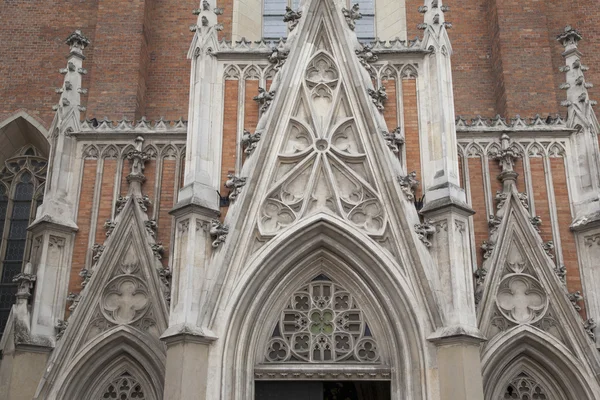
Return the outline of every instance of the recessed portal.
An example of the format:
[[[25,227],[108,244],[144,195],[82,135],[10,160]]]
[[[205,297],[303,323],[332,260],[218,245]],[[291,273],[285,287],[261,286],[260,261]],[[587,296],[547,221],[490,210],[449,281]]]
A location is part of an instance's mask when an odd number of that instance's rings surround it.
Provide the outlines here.
[[[314,382],[276,381],[262,382],[258,381],[255,387],[255,400],[388,400],[391,398],[390,391],[390,383],[381,381],[346,381],[340,382],[332,381]]]

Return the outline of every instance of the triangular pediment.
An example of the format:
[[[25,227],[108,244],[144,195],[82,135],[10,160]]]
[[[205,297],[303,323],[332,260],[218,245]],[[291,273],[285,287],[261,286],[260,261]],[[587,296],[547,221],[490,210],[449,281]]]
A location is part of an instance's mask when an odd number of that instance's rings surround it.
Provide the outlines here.
[[[484,345],[484,350],[498,341],[506,340],[525,326],[532,332],[537,332],[544,337],[553,337],[560,342],[576,357],[593,365],[600,365],[598,355],[584,327],[584,323],[567,296],[567,291],[560,277],[561,272],[556,267],[544,249],[544,243],[530,221],[529,214],[520,201],[519,195],[513,187],[504,206],[499,212],[504,217],[494,236],[494,249],[482,268],[486,271],[482,298],[479,304],[478,315],[480,330],[489,341]]]
[[[60,389],[52,386],[54,381],[58,376],[61,382],[73,374],[81,360],[86,358],[88,353],[93,353],[100,341],[105,342],[114,334],[117,342],[122,332],[141,341],[151,344],[158,351],[164,351],[164,347],[159,338],[168,325],[168,310],[165,286],[160,277],[160,272],[163,267],[153,252],[152,246],[156,244],[148,226],[148,218],[142,209],[143,203],[141,198],[130,196],[112,225],[112,232],[102,247],[97,247],[93,266],[90,270],[90,277],[81,293],[76,296],[74,310],[68,320],[68,324],[53,353],[49,362],[52,367],[48,370],[39,390],[41,398]]]
[[[260,134],[260,140],[245,161],[239,175],[247,180],[230,208],[224,221],[229,233],[211,261],[211,278],[207,284],[208,305],[228,298],[218,291],[227,291],[265,252],[268,244],[306,229],[308,221],[323,221],[342,232],[333,239],[343,241],[345,235],[351,235],[395,260],[394,274],[415,276],[415,287],[432,285],[438,279],[431,256],[417,237],[414,228],[420,221],[412,200],[407,198],[398,182],[398,177],[406,175],[397,156],[386,145],[384,135],[388,130],[381,110],[373,99],[376,91],[367,70],[361,63],[356,53],[361,47],[354,32],[349,29],[338,4],[327,0],[311,0],[303,3],[301,20],[286,42],[287,60],[275,76],[270,91],[273,98],[259,120],[256,132]],[[419,288],[420,293],[427,293],[425,302],[437,319],[439,310],[434,289]],[[206,314],[206,322],[212,317]]]

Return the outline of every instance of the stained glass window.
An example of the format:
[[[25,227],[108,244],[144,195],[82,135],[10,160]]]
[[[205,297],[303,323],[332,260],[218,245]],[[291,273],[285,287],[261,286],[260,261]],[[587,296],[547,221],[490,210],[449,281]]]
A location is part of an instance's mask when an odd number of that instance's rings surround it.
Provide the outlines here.
[[[0,338],[3,333],[11,309],[14,302],[17,285],[12,281],[13,277],[21,272],[29,238],[27,228],[34,218],[36,209],[42,202],[43,184],[45,179],[47,162],[34,147],[29,146],[22,149],[9,159],[5,161],[5,166],[0,171],[0,316]]]

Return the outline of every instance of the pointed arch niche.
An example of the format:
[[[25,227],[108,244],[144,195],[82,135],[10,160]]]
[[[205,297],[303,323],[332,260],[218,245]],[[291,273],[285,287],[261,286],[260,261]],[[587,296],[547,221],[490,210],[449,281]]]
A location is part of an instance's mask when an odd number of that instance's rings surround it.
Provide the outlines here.
[[[31,250],[31,238],[27,231],[27,227],[34,220],[37,209],[42,202],[47,169],[49,146],[46,136],[46,131],[34,118],[23,112],[19,112],[0,123],[0,339],[3,333],[11,308],[14,303],[17,286],[13,281],[13,277],[21,272],[23,261],[28,259],[28,255]]]
[[[223,343],[223,373],[222,388],[228,388],[224,398],[251,400],[255,381],[295,380],[300,381],[356,381],[365,380],[390,382],[391,398],[422,399],[426,378],[422,372],[426,370],[423,326],[429,319],[423,315],[423,304],[416,305],[395,261],[379,250],[364,233],[329,216],[321,215],[300,222],[296,231],[278,236],[261,249],[261,254],[250,263],[237,281],[226,307],[232,314]]]
[[[522,325],[509,331],[501,338],[494,338],[485,348],[482,354],[482,360],[485,400],[515,399],[562,400],[587,399],[597,398],[599,391],[596,379],[588,368],[578,359],[560,342],[550,335],[536,328],[526,325]]]

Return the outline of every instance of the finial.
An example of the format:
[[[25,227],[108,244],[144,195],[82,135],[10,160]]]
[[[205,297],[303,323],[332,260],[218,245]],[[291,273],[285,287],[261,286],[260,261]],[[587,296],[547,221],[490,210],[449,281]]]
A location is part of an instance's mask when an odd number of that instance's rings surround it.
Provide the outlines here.
[[[581,60],[582,54],[578,49],[578,42],[583,39],[581,34],[570,26],[566,26],[561,34],[557,35],[557,40],[566,48],[562,54],[565,59],[565,65],[560,67],[560,71],[565,73],[566,81],[558,87],[566,91],[566,95],[567,99],[561,102],[561,105],[569,108],[575,106],[581,110],[584,105],[595,105],[596,101],[589,100],[588,89],[594,86],[590,83],[585,81],[584,72],[590,68],[582,64]]]
[[[143,137],[139,136],[135,140],[135,150],[130,151],[127,155],[127,158],[132,161],[131,164],[131,171],[127,178],[127,180],[130,185],[129,193],[139,196],[141,196],[141,185],[146,179],[143,173],[145,168],[145,163],[149,158],[148,154],[141,150],[144,142]]]
[[[498,177],[498,179],[503,183],[504,189],[504,193],[508,191],[511,185],[515,184],[518,176],[518,173],[514,171],[514,166],[518,155],[511,146],[511,138],[505,133],[503,133],[500,138],[501,148],[497,155],[494,157],[499,163],[502,171]]]
[[[70,46],[71,55],[76,55],[83,58],[83,50],[90,44],[90,40],[82,34],[81,30],[76,30],[66,39],[65,43]]]

